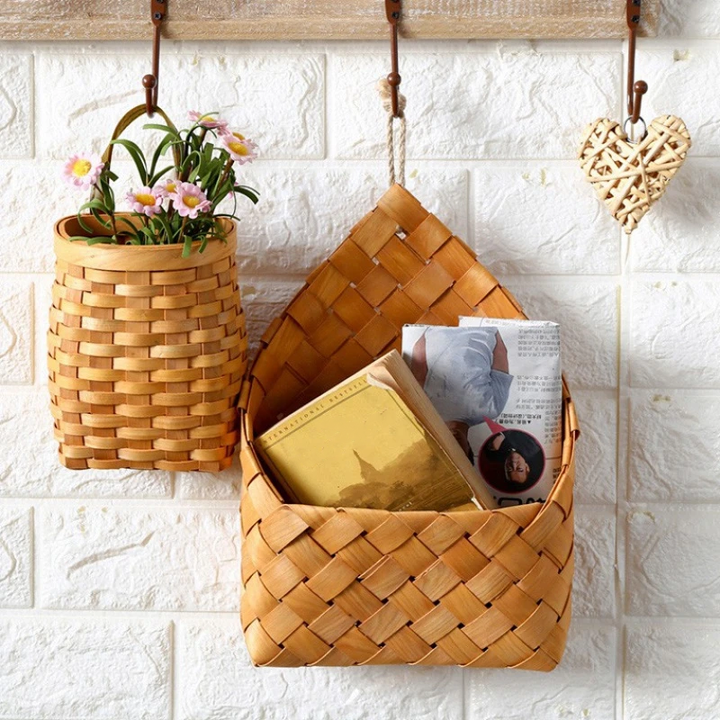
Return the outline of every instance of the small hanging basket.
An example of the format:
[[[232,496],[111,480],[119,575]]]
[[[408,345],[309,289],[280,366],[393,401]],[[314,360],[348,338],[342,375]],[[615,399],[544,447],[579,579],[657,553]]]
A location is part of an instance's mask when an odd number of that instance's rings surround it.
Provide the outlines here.
[[[578,427],[572,400],[564,385],[562,470],[546,502],[489,511],[449,512],[395,512],[367,509],[320,507],[285,503],[258,459],[253,440],[282,414],[294,410],[400,344],[403,323],[456,325],[460,314],[522,319],[522,310],[510,293],[477,261],[472,251],[400,185],[394,185],[332,255],[309,276],[304,287],[268,329],[242,392],[241,459],[243,469],[242,526],[242,625],[252,662],[265,666],[395,664],[452,665],[550,670],[562,659],[570,619],[573,569],[573,488],[575,445]]]
[[[202,253],[197,241],[186,258],[181,244],[157,245],[87,244],[77,236],[110,236],[111,232],[89,214],[82,221],[93,231],[90,235],[75,216],[64,218],[55,225],[56,271],[48,337],[49,388],[61,463],[70,469],[157,469],[175,471],[219,471],[231,465],[238,436],[237,400],[247,364],[247,339],[237,280],[235,223],[222,218],[223,237],[209,238]],[[146,111],[143,105],[127,114],[116,128],[113,138]],[[115,216],[136,224],[136,217],[120,213]],[[110,163],[111,144],[102,160]]]

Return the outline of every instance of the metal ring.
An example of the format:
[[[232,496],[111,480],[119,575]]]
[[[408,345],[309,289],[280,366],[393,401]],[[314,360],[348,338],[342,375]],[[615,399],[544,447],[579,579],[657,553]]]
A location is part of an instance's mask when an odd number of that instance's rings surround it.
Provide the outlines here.
[[[632,123],[633,126],[636,124],[632,122],[632,117],[628,117],[625,121],[623,125],[623,131],[627,137],[627,141],[631,144],[636,144],[642,141],[647,135],[647,127],[646,123],[642,117],[638,117],[638,122],[642,123],[643,129],[642,136],[638,139],[630,139],[628,135],[627,128],[628,123]]]

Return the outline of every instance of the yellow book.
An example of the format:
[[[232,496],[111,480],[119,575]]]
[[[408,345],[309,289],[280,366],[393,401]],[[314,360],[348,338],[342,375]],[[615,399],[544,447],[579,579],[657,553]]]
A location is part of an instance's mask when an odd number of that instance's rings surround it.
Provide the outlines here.
[[[322,506],[381,508],[391,510],[446,510],[469,502],[474,492],[485,490],[483,483],[398,353],[393,351],[293,413],[259,437],[256,446],[262,458],[291,501]],[[492,497],[486,492],[478,498],[483,507],[491,507]]]

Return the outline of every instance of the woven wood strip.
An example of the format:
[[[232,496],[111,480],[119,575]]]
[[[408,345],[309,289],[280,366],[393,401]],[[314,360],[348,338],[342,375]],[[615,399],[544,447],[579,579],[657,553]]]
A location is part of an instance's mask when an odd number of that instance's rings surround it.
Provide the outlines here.
[[[572,401],[564,384],[563,459],[562,471],[547,502],[490,511],[447,513],[332,508],[286,504],[261,466],[252,439],[278,419],[394,347],[400,349],[402,323],[456,324],[458,313],[524,318],[520,305],[475,258],[471,250],[401,186],[395,184],[326,261],[314,271],[281,316],[271,323],[241,394],[242,529],[243,539],[241,620],[250,654],[256,665],[275,666],[389,664],[452,665],[550,670],[561,660],[571,614],[574,451],[578,428]]]
[[[56,271],[48,337],[49,388],[61,463],[72,469],[147,469],[220,471],[230,465],[238,438],[236,405],[247,363],[245,320],[239,297],[235,259],[236,230],[228,226],[228,242],[212,241],[201,255],[196,248],[189,258],[182,258],[180,246],[134,247],[95,245],[67,241],[76,218],[67,218],[56,225]]]

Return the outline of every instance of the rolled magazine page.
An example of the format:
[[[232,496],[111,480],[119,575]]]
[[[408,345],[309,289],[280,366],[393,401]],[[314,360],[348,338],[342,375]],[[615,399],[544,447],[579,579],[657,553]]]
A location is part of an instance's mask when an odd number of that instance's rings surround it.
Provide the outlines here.
[[[561,378],[559,325],[552,322],[468,317],[460,319],[460,327],[406,325],[403,329],[402,351],[403,356],[430,399],[477,470],[500,507],[545,501],[559,473],[561,462],[562,385]]]

